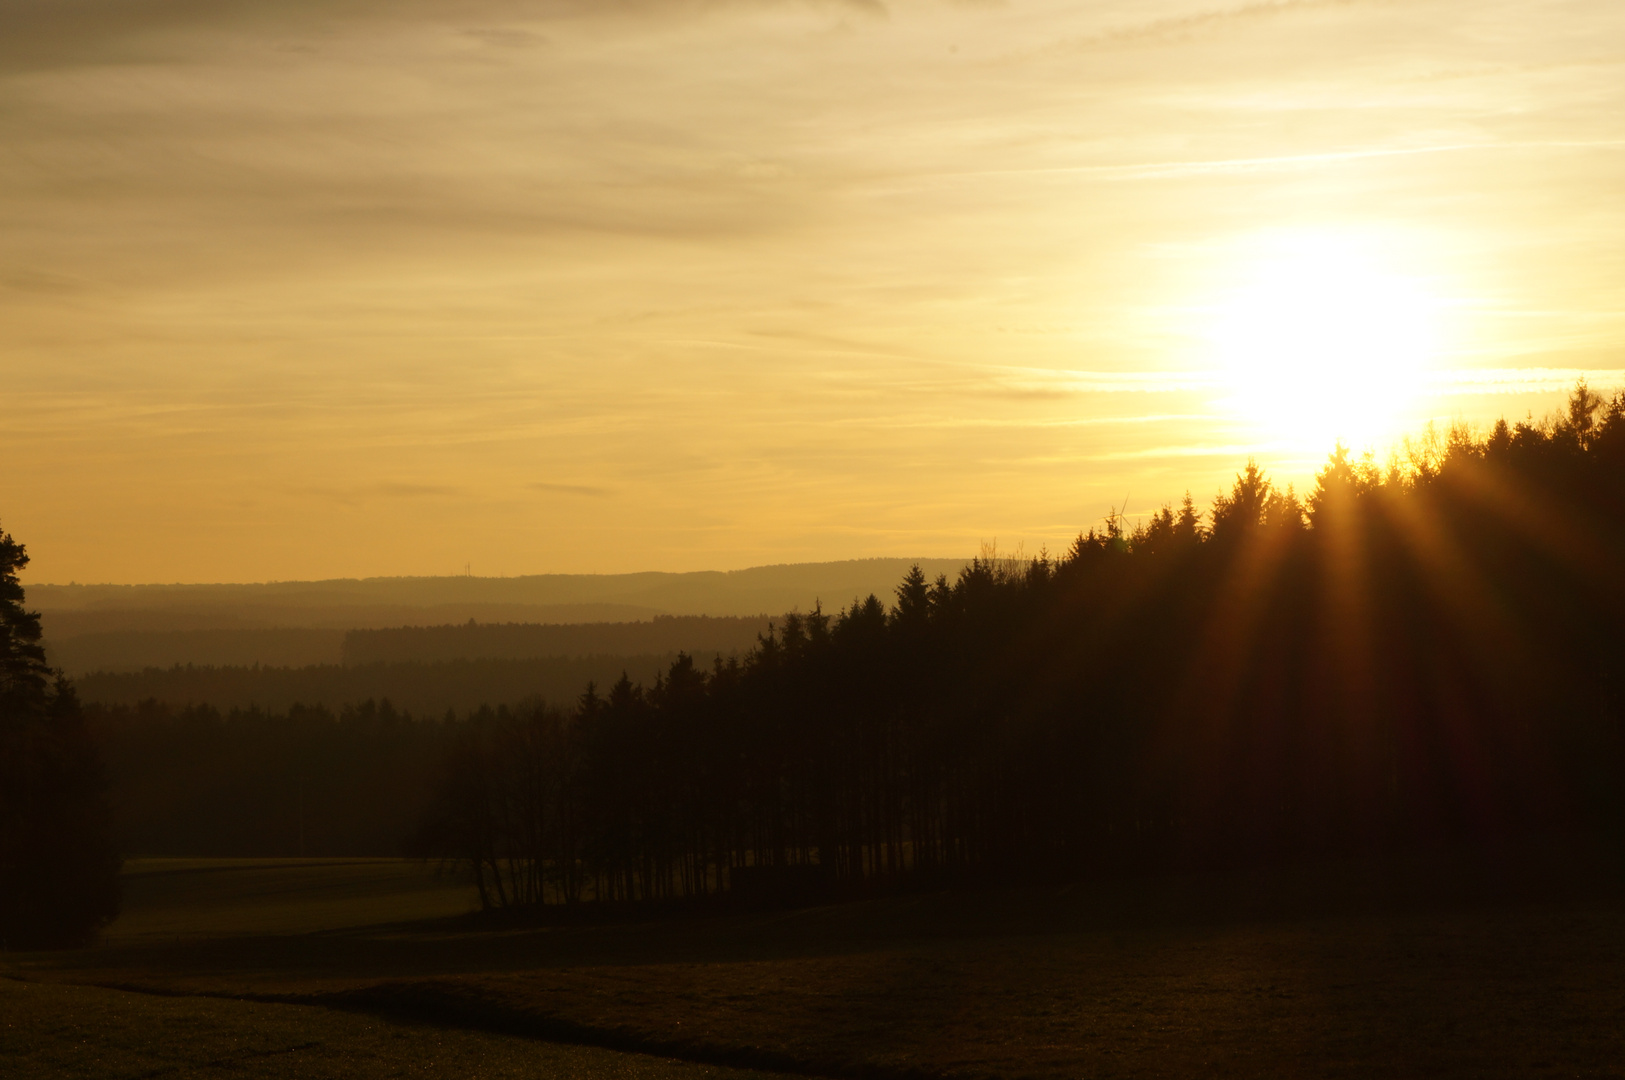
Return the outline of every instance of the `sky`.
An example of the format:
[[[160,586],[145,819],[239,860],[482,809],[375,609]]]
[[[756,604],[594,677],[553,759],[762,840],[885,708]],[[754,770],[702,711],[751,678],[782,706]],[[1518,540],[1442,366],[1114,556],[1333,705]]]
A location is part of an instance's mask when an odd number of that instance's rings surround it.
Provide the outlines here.
[[[1204,507],[1250,457],[1301,490],[1337,439],[1378,451],[1423,424],[1542,416],[1580,375],[1607,391],[1625,382],[1625,6],[1609,0],[947,2],[943,0],[0,0],[0,524],[31,551],[27,582],[209,582],[399,575],[688,570],[865,557],[1056,551],[1115,506],[1135,518],[1190,493]]]

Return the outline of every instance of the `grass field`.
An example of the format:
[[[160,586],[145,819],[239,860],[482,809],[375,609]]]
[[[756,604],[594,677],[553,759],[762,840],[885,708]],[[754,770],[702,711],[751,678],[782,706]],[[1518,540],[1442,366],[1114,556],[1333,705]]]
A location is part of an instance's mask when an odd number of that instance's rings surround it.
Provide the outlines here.
[[[761,1076],[639,1055],[421,1025],[406,1025],[319,1007],[188,997],[166,997],[92,987],[0,980],[0,1073],[10,1080],[118,1080],[153,1077],[346,1078],[365,1080],[400,1077],[547,1078],[551,1080],[755,1080]]]
[[[436,874],[420,862],[397,859],[128,859],[123,876],[123,912],[104,937],[111,943],[164,939],[299,933],[422,920],[467,913],[479,905],[472,887]]]
[[[467,893],[412,864],[356,860],[131,865],[128,911],[99,947],[73,953],[13,955],[0,962],[30,993],[80,995],[86,1015],[131,1016],[173,1008],[188,1069],[204,1068],[189,1046],[235,1046],[240,1024],[269,1032],[321,1029],[319,1045],[264,1060],[265,1075],[327,1075],[319,1055],[352,1041],[374,1075],[486,1075],[457,1054],[592,1051],[569,1068],[606,1069],[635,1049],[706,1064],[833,1076],[922,1077],[1321,1076],[1625,1076],[1625,917],[1616,868],[1588,876],[1563,852],[1495,869],[1435,862],[1400,868],[1342,864],[1272,874],[883,899],[807,910],[595,925],[491,925],[451,915],[468,907]],[[39,1032],[33,1055],[73,1052],[71,1028]],[[240,998],[163,997],[84,989],[83,984]],[[132,1054],[148,1026],[131,1019]],[[537,1059],[542,1076],[566,1068]],[[388,1071],[410,1058],[418,1072]]]

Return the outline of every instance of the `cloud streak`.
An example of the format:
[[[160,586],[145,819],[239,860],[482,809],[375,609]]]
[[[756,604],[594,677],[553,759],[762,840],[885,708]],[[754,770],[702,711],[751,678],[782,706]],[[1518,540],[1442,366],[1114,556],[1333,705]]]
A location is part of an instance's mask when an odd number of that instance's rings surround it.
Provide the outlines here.
[[[1062,43],[1056,46],[1057,50],[1080,51],[1133,43],[1148,42],[1154,43],[1194,38],[1224,31],[1242,29],[1257,22],[1313,12],[1382,4],[1385,0],[1268,0],[1264,2],[1198,11],[1139,22]]]
[[[609,489],[595,486],[565,483],[536,481],[526,485],[527,489],[547,494],[557,494],[595,498],[603,497],[612,493]]]

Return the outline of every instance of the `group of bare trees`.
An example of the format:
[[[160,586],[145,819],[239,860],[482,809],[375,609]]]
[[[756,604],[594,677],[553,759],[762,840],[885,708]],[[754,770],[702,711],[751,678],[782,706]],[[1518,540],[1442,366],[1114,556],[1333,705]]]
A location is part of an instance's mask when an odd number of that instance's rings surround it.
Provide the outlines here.
[[[1038,880],[1498,840],[1517,832],[1618,832],[1625,808],[1625,397],[1604,402],[1581,385],[1564,415],[1545,422],[1425,433],[1387,463],[1335,452],[1306,498],[1278,489],[1251,463],[1204,517],[1188,499],[1129,530],[1115,515],[1058,558],[978,559],[954,581],[909,575],[888,607],[873,596],[837,613],[790,614],[745,658],[700,671],[684,657],[647,690],[625,680],[568,708],[481,712],[458,731],[446,756],[439,799],[421,837],[426,849],[467,864],[490,906],[693,898],[772,878],[852,893],[905,881]]]

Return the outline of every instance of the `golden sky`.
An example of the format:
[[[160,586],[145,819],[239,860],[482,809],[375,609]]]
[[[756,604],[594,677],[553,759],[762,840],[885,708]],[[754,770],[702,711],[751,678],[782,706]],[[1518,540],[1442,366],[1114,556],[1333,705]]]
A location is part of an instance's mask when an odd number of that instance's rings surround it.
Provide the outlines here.
[[[361,575],[701,569],[876,555],[971,555],[982,541],[1056,549],[1116,504],[1140,515],[1191,490],[1203,505],[1252,453],[1279,478],[1303,482],[1337,437],[1376,444],[1425,420],[1539,416],[1581,371],[1605,389],[1625,378],[1625,5],[1612,0],[939,2],[756,0],[0,0],[0,454],[0,522],[31,549],[31,581],[241,581]]]

